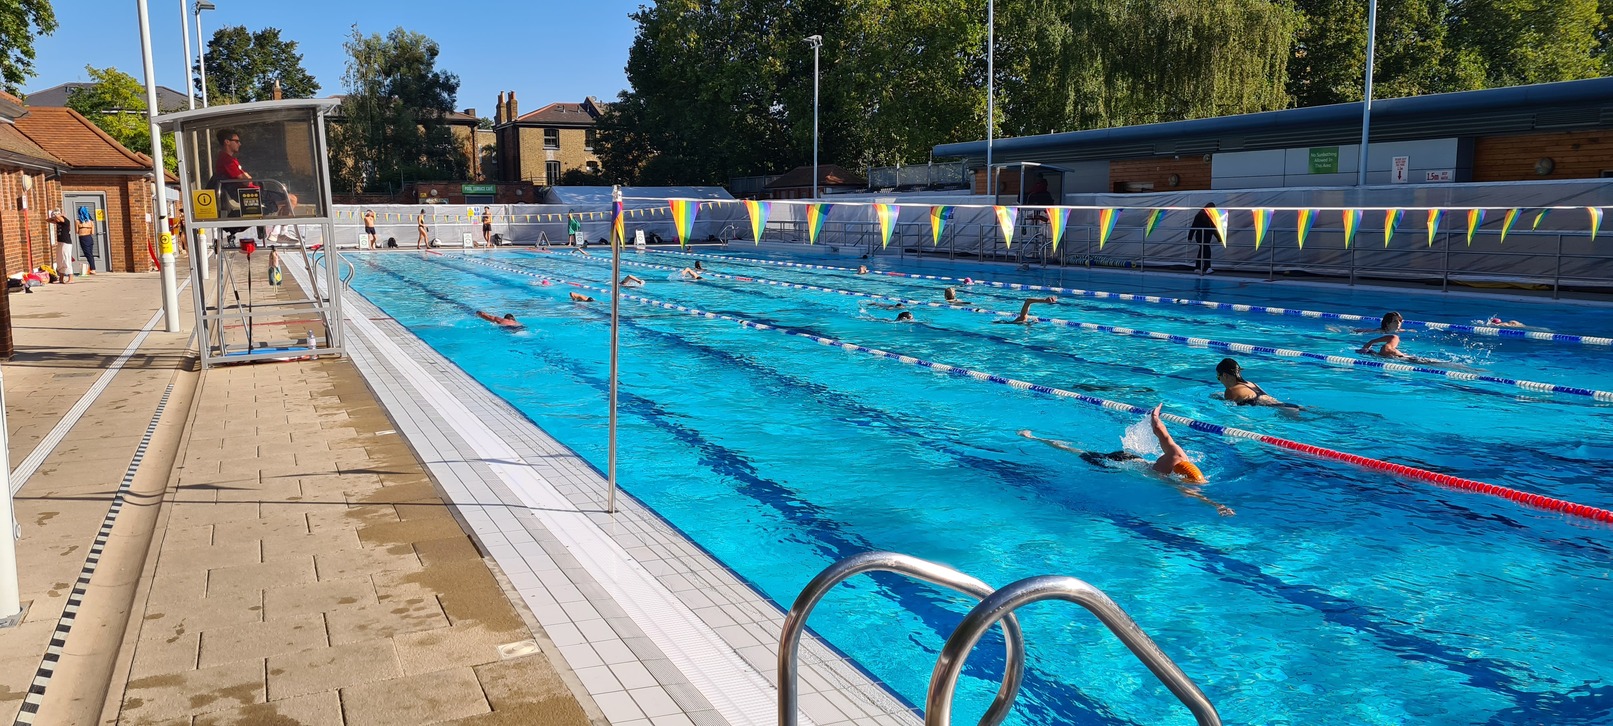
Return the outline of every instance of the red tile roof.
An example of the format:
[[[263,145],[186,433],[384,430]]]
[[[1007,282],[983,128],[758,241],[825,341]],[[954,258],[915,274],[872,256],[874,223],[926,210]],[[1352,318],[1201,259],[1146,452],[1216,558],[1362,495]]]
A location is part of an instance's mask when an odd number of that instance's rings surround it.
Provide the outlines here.
[[[20,131],[10,124],[0,122],[0,155],[19,157],[26,161],[38,164],[52,166],[62,166],[63,162],[36,144]],[[0,158],[0,165],[4,165],[4,160]]]
[[[15,120],[17,129],[39,146],[75,169],[126,170],[133,172],[143,172],[151,169],[150,157],[129,150],[74,110],[62,107],[29,107],[29,114]]]
[[[517,117],[516,123],[527,123],[561,125],[567,124],[576,125],[593,125],[596,117],[584,108],[584,104],[576,103],[552,103],[539,109]]]

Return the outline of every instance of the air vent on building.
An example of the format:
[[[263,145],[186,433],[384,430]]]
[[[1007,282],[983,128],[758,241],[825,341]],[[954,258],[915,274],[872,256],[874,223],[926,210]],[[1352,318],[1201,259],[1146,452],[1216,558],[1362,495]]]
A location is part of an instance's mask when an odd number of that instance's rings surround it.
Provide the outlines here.
[[[1219,140],[1213,139],[1201,140],[1181,141],[1176,144],[1175,153],[1179,155],[1212,153],[1218,151],[1220,148]]]
[[[1537,111],[1535,115],[1535,128],[1554,128],[1574,126],[1596,125],[1601,121],[1602,115],[1600,109],[1592,108],[1567,108],[1563,109],[1552,109]]]

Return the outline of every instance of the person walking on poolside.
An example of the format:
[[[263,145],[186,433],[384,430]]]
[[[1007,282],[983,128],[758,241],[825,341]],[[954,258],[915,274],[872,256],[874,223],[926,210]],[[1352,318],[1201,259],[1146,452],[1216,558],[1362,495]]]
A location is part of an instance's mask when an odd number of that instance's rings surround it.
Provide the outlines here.
[[[1030,319],[1028,314],[1032,305],[1040,303],[1053,304],[1057,304],[1057,297],[1053,296],[1039,298],[1029,298],[1025,300],[1017,317],[1010,320],[994,320],[993,322],[997,324],[1029,324],[1034,321]]]
[[[481,219],[482,231],[482,235],[484,242],[484,246],[492,247],[492,216],[490,207],[484,206]]]
[[[474,313],[480,318],[506,328],[520,328],[525,326],[517,321],[513,314],[507,313],[502,317],[497,317],[491,314],[479,310]]]
[[[1182,494],[1209,504],[1222,516],[1232,516],[1236,513],[1230,508],[1207,497],[1200,488],[1209,481],[1172,438],[1160,416],[1162,403],[1150,412],[1150,421],[1153,432],[1163,452],[1150,466],[1152,472],[1161,476]],[[1076,454],[1085,461],[1096,466],[1107,468],[1110,464],[1144,460],[1144,458],[1123,450],[1107,453],[1085,451],[1072,446],[1066,442],[1038,437],[1029,430],[1022,430],[1017,433],[1023,437],[1045,443],[1056,448]]]
[[[956,297],[956,291],[954,287],[948,287],[943,290],[944,302],[954,305],[966,305],[971,304],[966,301],[961,300]]]
[[[370,249],[376,249],[378,246],[377,234],[375,225],[376,221],[376,216],[373,210],[366,209],[363,215],[364,232],[367,238]]]
[[[1192,223],[1189,233],[1190,240],[1198,243],[1199,247],[1195,269],[1201,275],[1214,273],[1211,263],[1211,247],[1212,241],[1216,235],[1216,227],[1210,211],[1216,208],[1215,203],[1208,203],[1197,214]]]
[[[1238,405],[1252,405],[1281,407],[1295,409],[1300,408],[1293,404],[1284,403],[1266,393],[1259,385],[1248,381],[1242,377],[1240,364],[1232,358],[1224,358],[1216,367],[1217,380],[1224,386],[1224,399]]]
[[[78,240],[80,256],[84,263],[84,274],[93,276],[95,268],[95,239],[96,225],[91,212],[88,207],[80,206],[77,213],[77,222],[75,226]]]
[[[57,266],[58,278],[61,283],[71,283],[73,274],[73,262],[75,243],[75,235],[74,226],[61,210],[52,210],[50,214],[50,220],[55,223],[59,253],[59,260]]]
[[[428,228],[426,220],[426,209],[421,209],[417,219],[417,229],[418,233],[417,244],[417,249],[423,249],[427,246],[428,232]]]

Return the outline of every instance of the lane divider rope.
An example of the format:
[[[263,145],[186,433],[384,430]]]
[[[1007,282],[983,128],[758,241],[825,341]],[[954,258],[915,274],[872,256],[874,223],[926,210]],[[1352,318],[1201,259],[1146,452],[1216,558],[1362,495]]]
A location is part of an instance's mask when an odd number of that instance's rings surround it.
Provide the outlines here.
[[[1604,402],[1613,402],[1613,392],[1549,383],[1523,380],[1401,363],[1362,359],[1297,350],[1176,335],[1158,332],[1032,315],[1029,320],[1065,327],[1129,337],[1163,341],[1191,347],[1204,347],[1242,354],[1251,354],[1322,362],[1330,365],[1377,371],[1381,373],[1396,372],[1438,376],[1464,382],[1476,381],[1510,386],[1534,392],[1545,392],[1587,397]],[[701,275],[713,277],[857,297],[1001,316],[1017,316],[1017,313],[993,310],[986,308],[908,299],[878,294],[779,281],[763,278],[730,275],[701,269]],[[623,259],[622,263],[667,270],[682,270],[679,268]],[[573,256],[583,259],[595,259],[587,256]]]
[[[887,270],[871,271],[867,274],[984,285],[1003,289],[1056,292],[1076,296],[1156,304],[1196,306],[1225,311],[1262,313],[1277,315],[1354,322],[1378,322],[1381,318],[1374,316],[1316,311],[1300,309],[1121,293],[1043,285],[1012,283],[911,273]],[[1613,337],[1602,337],[1430,321],[1402,320],[1402,328],[1422,328],[1438,331],[1481,335],[1493,337],[1604,346],[1613,346]],[[665,250],[648,250],[656,254],[685,256],[725,262],[759,264],[856,273],[853,268]]]
[[[1537,494],[1288,440],[1259,433],[1196,420],[1173,414],[1161,413],[1162,419],[1200,431],[1234,439],[1247,439],[1280,448],[1453,489],[1492,496],[1536,508],[1594,521],[1613,523],[1613,511]],[[1089,405],[1137,415],[1147,415],[1149,410],[1130,404],[1103,399],[1071,391],[950,365],[727,315],[624,293],[620,297],[642,304],[685,313],[697,317],[727,321],[749,329],[771,331],[810,340],[819,344],[930,369],[934,371],[1080,402]],[[609,295],[610,289],[465,256],[467,262],[541,280],[548,280]]]
[[[133,480],[141,465],[175,386],[170,382],[160,398],[153,415],[140,440],[89,551],[84,564],[66,601],[63,612],[50,638],[46,652],[25,696],[13,726],[30,726],[35,722],[47,688],[61,660],[67,638],[74,625],[89,584],[96,570]]]

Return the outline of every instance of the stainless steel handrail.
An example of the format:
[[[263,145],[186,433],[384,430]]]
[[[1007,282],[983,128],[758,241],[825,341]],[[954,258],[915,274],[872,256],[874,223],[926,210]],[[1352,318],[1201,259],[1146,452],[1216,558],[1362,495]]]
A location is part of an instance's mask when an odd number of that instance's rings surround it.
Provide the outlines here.
[[[801,638],[810,613],[827,592],[840,582],[862,573],[876,571],[894,572],[980,598],[987,601],[994,591],[984,582],[942,565],[900,553],[876,551],[851,556],[830,565],[804,587],[784,620],[778,655],[779,699],[778,726],[795,726],[798,721],[798,653]],[[993,619],[1002,621],[1006,645],[1006,663],[1003,681],[996,698],[979,723],[983,726],[994,726],[1002,722],[1011,710],[1024,676],[1024,655],[1023,636],[1016,619],[1011,613]],[[971,647],[985,631],[983,627],[970,642]]]
[[[998,621],[1013,617],[1013,611],[1027,604],[1054,599],[1076,603],[1094,614],[1193,714],[1198,724],[1205,726],[1219,726],[1221,721],[1214,707],[1204,694],[1119,606],[1094,586],[1076,578],[1064,576],[1038,576],[1024,579],[1008,584],[987,597],[965,617],[945,644],[932,673],[925,709],[927,726],[946,726],[950,724],[952,703],[958,676],[969,653],[987,630]]]

